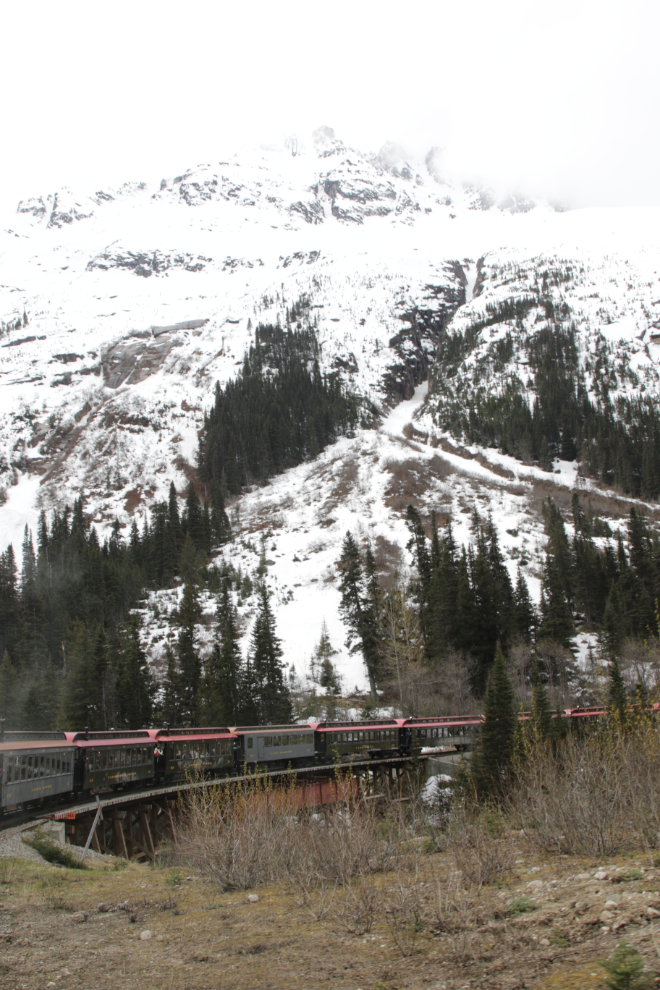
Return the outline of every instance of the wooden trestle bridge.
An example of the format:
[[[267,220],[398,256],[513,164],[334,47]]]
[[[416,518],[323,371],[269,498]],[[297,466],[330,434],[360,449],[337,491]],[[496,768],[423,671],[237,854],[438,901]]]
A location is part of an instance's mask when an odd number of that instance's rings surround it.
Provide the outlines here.
[[[200,789],[255,784],[255,774],[204,779],[163,786],[156,786],[140,791],[113,792],[92,801],[78,802],[38,818],[38,823],[50,822],[64,824],[64,837],[68,844],[84,847],[84,855],[88,848],[127,859],[155,860],[159,845],[174,834],[176,816],[186,793]],[[297,768],[293,770],[276,770],[260,775],[284,787],[294,807],[312,809],[335,803],[371,802],[385,799],[407,801],[413,788],[413,776],[423,769],[428,758],[425,754],[413,758],[400,756],[375,760],[356,760],[337,769],[334,765]]]

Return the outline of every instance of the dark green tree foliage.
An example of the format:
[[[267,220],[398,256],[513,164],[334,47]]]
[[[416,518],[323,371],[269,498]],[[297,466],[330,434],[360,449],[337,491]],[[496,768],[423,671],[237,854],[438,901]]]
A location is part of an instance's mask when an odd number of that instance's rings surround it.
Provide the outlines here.
[[[292,718],[292,704],[288,688],[285,683],[282,662],[283,651],[275,630],[275,623],[270,606],[270,597],[266,585],[262,584],[259,589],[257,614],[250,647],[250,664],[247,700],[254,703],[259,714],[259,724],[288,723]]]
[[[217,638],[210,657],[206,664],[202,688],[202,700],[201,704],[202,720],[206,725],[235,725],[242,721],[241,700],[241,689],[244,671],[237,630],[235,610],[232,603],[228,580],[224,578],[218,609]]]
[[[650,395],[620,396],[613,403],[608,392],[624,372],[611,361],[611,348],[602,336],[598,339],[596,356],[589,364],[595,397],[591,395],[580,367],[575,327],[567,307],[550,297],[545,286],[537,297],[529,296],[488,305],[488,317],[473,324],[464,333],[442,328],[437,350],[434,390],[438,396],[440,425],[471,443],[497,447],[515,457],[549,468],[554,458],[580,460],[582,471],[634,496],[657,499],[660,494],[660,413]],[[531,388],[515,375],[510,377],[504,390],[495,391],[476,384],[472,387],[454,389],[463,362],[482,341],[483,328],[513,320],[517,321],[516,346],[510,332],[491,343],[486,360],[495,372],[501,371],[518,350],[525,357],[532,380]],[[526,334],[521,319],[535,308],[544,326]]]
[[[477,794],[481,797],[500,797],[510,780],[515,738],[518,722],[513,689],[507,677],[504,655],[498,642],[486,691],[484,707],[484,721],[473,754],[470,775]]]
[[[283,329],[279,326],[258,325],[255,335],[255,343],[245,357],[242,374],[223,388],[217,383],[214,406],[205,417],[205,432],[200,444],[199,460],[200,474],[203,480],[216,483],[228,493],[238,493],[245,485],[264,482],[270,477],[315,456],[340,435],[356,425],[358,418],[358,403],[343,387],[337,374],[321,375],[318,364],[319,344],[314,329]]]
[[[59,723],[64,730],[76,730],[86,726],[93,730],[103,728],[103,715],[101,701],[101,673],[97,668],[97,660],[87,628],[82,620],[76,619],[73,623],[68,636],[68,645],[62,689],[61,708]]]
[[[512,632],[513,638],[527,642],[531,640],[535,629],[536,615],[529,593],[527,584],[519,568],[513,599],[512,624]]]
[[[548,538],[542,588],[541,611],[541,620],[537,638],[551,640],[567,646],[575,630],[572,611],[572,577],[573,571],[570,547],[561,514],[550,498],[544,506],[545,527]]]
[[[74,506],[52,516],[50,523],[42,512],[37,532],[37,549],[29,530],[24,536],[20,576],[12,546],[0,555],[0,651],[8,656],[17,681],[7,728],[54,729],[61,718],[73,727],[73,718],[98,729],[114,723],[116,713],[113,704],[115,671],[100,663],[96,645],[98,634],[117,629],[126,622],[143,586],[143,573],[131,548],[125,545],[117,525],[101,547],[95,529],[85,521],[81,499]]]
[[[138,620],[133,616],[124,633],[120,651],[117,657],[116,680],[117,727],[132,728],[150,725],[152,716],[154,689],[145,654],[140,642]]]
[[[179,693],[180,717],[183,722],[190,725],[198,725],[198,714],[199,696],[202,673],[202,662],[195,641],[195,626],[201,615],[198,591],[194,581],[188,580],[185,585],[179,612],[180,630],[177,643],[177,655],[179,679]]]
[[[378,613],[379,594],[374,587],[377,581],[371,547],[367,552],[367,559],[363,561],[359,548],[350,531],[344,539],[339,565],[341,572],[340,590],[341,594],[340,611],[348,628],[347,646],[351,654],[362,653],[369,680],[373,704],[377,703],[377,682],[380,671],[382,653]]]
[[[608,702],[608,709],[617,717],[620,727],[624,727],[628,719],[628,703],[623,679],[617,659],[613,658],[610,662],[609,669]]]
[[[499,544],[496,528],[491,519],[484,525],[477,521],[475,529],[476,544],[459,553],[449,524],[441,537],[433,516],[430,550],[419,512],[412,506],[408,508],[407,517],[412,536],[409,546],[413,553],[419,579],[414,586],[420,611],[426,658],[433,665],[439,665],[448,649],[455,649],[474,659],[474,687],[480,694],[484,690],[498,641],[508,647],[514,632],[515,597],[508,571]],[[529,603],[529,597],[522,576],[518,585],[518,594]],[[520,621],[527,622],[520,612]]]
[[[20,706],[20,694],[17,674],[6,649],[0,664],[0,719],[4,719],[7,727],[12,728],[17,726],[19,718]]]
[[[533,688],[531,712],[531,721],[533,730],[540,739],[548,739],[552,733],[553,726],[550,705],[546,689],[542,679],[538,663],[537,661],[534,666],[533,677]]]

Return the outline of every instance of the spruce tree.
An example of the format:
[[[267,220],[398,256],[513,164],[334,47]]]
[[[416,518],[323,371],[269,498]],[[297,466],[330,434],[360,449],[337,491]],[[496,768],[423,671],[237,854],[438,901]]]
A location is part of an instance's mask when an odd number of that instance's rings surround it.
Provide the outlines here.
[[[517,720],[514,693],[506,672],[505,657],[498,641],[485,695],[484,719],[479,738],[472,757],[471,777],[479,797],[498,797],[503,794],[510,780],[517,725]]]
[[[205,669],[202,692],[204,717],[207,725],[236,725],[240,711],[240,701],[242,670],[243,665],[236,625],[236,617],[230,595],[228,582],[225,577],[218,607],[218,618],[217,639]]]
[[[365,583],[363,566],[358,546],[349,531],[344,539],[339,565],[341,572],[340,588],[341,596],[340,611],[348,629],[347,646],[351,654],[362,653],[369,679],[372,703],[376,705],[378,700],[376,682],[379,663],[379,647],[378,630]]]
[[[176,656],[169,643],[166,648],[166,661],[165,674],[163,678],[160,697],[157,708],[158,717],[162,723],[172,726],[180,725],[182,705],[181,694],[181,676],[177,664]]]
[[[20,705],[20,696],[18,679],[16,671],[11,661],[8,651],[5,649],[2,661],[0,665],[0,718],[5,720],[5,729],[19,729]]]
[[[127,729],[138,729],[150,726],[153,708],[154,684],[148,667],[145,653],[140,643],[138,618],[131,618],[125,636],[116,674],[117,685],[116,689],[119,724]]]
[[[533,689],[531,711],[531,726],[537,737],[542,740],[546,739],[552,734],[552,717],[546,689],[541,676],[538,661],[534,663],[533,678]]]
[[[62,728],[73,731],[87,726],[91,729],[103,729],[103,716],[101,700],[101,679],[97,670],[95,653],[93,645],[84,623],[78,619],[73,622],[68,638],[66,654],[67,660],[66,674],[63,682],[60,715],[60,723]]]
[[[338,676],[331,658],[337,654],[337,650],[332,646],[325,619],[322,623],[320,638],[314,650],[310,664],[311,668],[313,681],[323,687],[330,694],[339,694],[341,689]]]
[[[610,661],[609,668],[608,703],[608,710],[615,718],[621,728],[625,727],[628,721],[628,702],[624,683],[620,668],[617,660],[614,656]]]
[[[535,614],[527,584],[519,567],[513,602],[512,629],[513,636],[526,642],[530,642],[535,623]]]
[[[202,670],[200,656],[195,643],[195,626],[201,616],[201,610],[196,585],[190,579],[185,585],[181,604],[179,608],[179,616],[180,630],[177,643],[177,657],[180,674],[180,691],[181,717],[191,725],[197,724],[197,709]]]
[[[287,723],[292,717],[292,706],[289,692],[284,680],[282,660],[283,653],[280,642],[275,631],[275,623],[270,606],[270,597],[266,585],[262,584],[259,589],[257,613],[251,641],[250,656],[260,720],[261,724]]]

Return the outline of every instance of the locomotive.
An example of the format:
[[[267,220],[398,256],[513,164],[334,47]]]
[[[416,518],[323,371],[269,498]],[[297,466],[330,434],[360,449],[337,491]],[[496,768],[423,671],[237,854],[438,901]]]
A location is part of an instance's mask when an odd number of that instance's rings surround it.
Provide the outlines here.
[[[207,778],[237,776],[244,771],[290,769],[350,763],[355,760],[375,760],[398,756],[405,757],[425,748],[452,747],[461,750],[468,746],[473,732],[483,723],[483,715],[434,717],[388,718],[354,721],[309,722],[287,725],[191,728],[166,726],[158,729],[62,732],[6,732],[0,719],[0,815],[19,809],[42,809],[80,797],[186,781],[199,776]],[[605,713],[604,708],[571,710],[561,714],[570,717],[597,717]]]

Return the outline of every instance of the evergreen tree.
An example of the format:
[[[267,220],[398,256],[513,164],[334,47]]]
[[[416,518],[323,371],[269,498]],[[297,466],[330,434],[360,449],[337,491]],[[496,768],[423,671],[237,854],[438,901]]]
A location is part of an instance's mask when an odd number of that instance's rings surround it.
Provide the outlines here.
[[[241,707],[241,682],[243,665],[236,625],[236,616],[230,596],[228,581],[225,577],[218,609],[218,637],[206,666],[202,690],[203,698],[202,709],[207,725],[237,725]]]
[[[618,588],[617,584],[613,580],[605,609],[603,626],[608,653],[612,659],[619,655],[625,632],[624,622]]]
[[[332,660],[333,656],[338,655],[331,643],[325,618],[322,623],[320,638],[314,650],[310,664],[312,680],[324,688],[330,694],[339,694],[341,689],[339,679]]]
[[[519,567],[513,602],[512,629],[513,636],[526,642],[531,641],[535,623],[535,612],[530,598],[527,584]]]
[[[280,642],[275,631],[275,623],[270,606],[270,599],[266,585],[262,584],[259,589],[257,614],[253,631],[250,652],[252,674],[256,688],[257,702],[261,724],[287,723],[292,717],[292,705],[288,689],[284,681],[282,659],[283,653]]]
[[[370,606],[369,594],[365,584],[363,566],[358,546],[349,531],[344,539],[339,565],[341,572],[340,590],[341,594],[340,611],[348,628],[347,646],[351,654],[362,652],[370,684],[372,703],[377,704],[376,680],[379,666],[379,645],[376,619]]]
[[[180,674],[180,714],[184,722],[193,725],[197,724],[197,710],[202,670],[200,657],[195,644],[195,626],[201,615],[201,610],[196,586],[190,579],[185,585],[179,615],[180,630],[177,643],[177,657]]]
[[[195,549],[202,554],[206,554],[207,536],[204,524],[204,517],[203,512],[192,482],[190,482],[187,489],[186,500],[186,506],[184,520],[184,528],[188,537],[190,538]]]
[[[534,666],[533,675],[533,688],[531,712],[531,723],[533,730],[539,739],[546,739],[552,734],[552,717],[546,689],[543,682],[537,661]]]
[[[67,642],[67,666],[62,691],[60,714],[60,724],[62,728],[73,731],[86,726],[93,730],[103,728],[103,717],[101,701],[101,682],[100,673],[97,669],[95,652],[85,624],[79,619],[74,621]],[[37,685],[33,684],[33,690],[37,691]]]
[[[8,651],[5,649],[0,668],[0,719],[5,719],[5,730],[18,729],[20,706],[20,701],[18,679],[16,671],[11,661]]]
[[[628,702],[622,675],[618,662],[616,658],[612,658],[609,665],[608,708],[611,714],[614,715],[621,729],[626,726],[628,721]]]
[[[162,683],[162,691],[157,708],[159,720],[164,724],[172,726],[180,725],[181,721],[182,700],[181,677],[175,653],[168,643],[166,650],[166,662],[165,673]]]
[[[154,683],[148,667],[145,653],[140,643],[138,619],[134,618],[130,621],[125,637],[117,669],[117,688],[118,724],[128,729],[137,729],[148,727],[151,723],[153,707]]]
[[[484,719],[479,738],[472,757],[471,778],[478,794],[483,797],[491,796],[496,797],[501,796],[510,781],[517,722],[514,693],[506,672],[504,655],[498,642],[486,691],[484,709]]]

